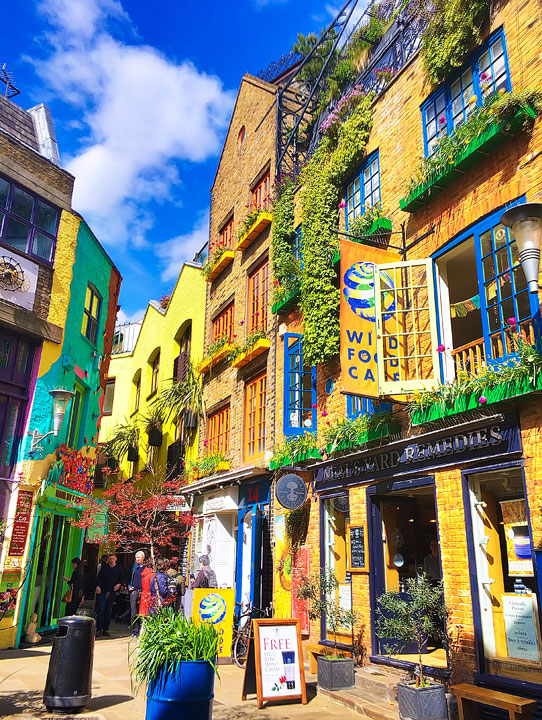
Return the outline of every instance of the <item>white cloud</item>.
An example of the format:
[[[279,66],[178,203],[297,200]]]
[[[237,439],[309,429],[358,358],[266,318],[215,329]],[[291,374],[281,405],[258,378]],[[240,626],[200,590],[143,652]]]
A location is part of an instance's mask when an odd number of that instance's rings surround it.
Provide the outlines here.
[[[142,247],[147,243],[146,234],[154,222],[148,208],[151,202],[169,199],[181,183],[176,163],[182,161],[198,163],[218,154],[233,104],[233,94],[224,90],[219,78],[202,73],[188,61],[176,63],[151,46],[129,44],[115,37],[108,28],[112,20],[128,26],[129,18],[118,0],[43,0],[38,7],[54,29],[48,36],[51,50],[48,60],[36,63],[36,68],[58,97],[79,108],[87,134],[81,149],[64,164],[76,177],[73,206],[84,214],[106,245]]]
[[[122,308],[118,311],[116,323],[119,324],[132,323],[143,319],[146,311],[146,306],[145,308],[139,309],[131,313],[126,313]]]
[[[200,217],[191,232],[175,237],[168,241],[155,246],[155,253],[161,260],[164,268],[161,274],[162,281],[166,281],[176,279],[182,266],[183,261],[188,260],[192,260],[196,254],[205,244],[208,240],[209,228],[209,215],[206,211]]]

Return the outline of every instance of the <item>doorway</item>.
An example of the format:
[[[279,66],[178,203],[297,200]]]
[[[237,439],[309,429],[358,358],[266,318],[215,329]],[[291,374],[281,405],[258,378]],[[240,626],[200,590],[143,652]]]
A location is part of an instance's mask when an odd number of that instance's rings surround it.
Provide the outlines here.
[[[406,591],[406,581],[425,573],[435,583],[442,579],[434,481],[425,479],[421,481],[405,481],[381,483],[370,490],[372,521],[371,525],[374,571],[373,628],[376,623],[376,601],[381,594],[387,591],[399,592],[403,599],[410,598]],[[415,646],[402,644],[394,638],[379,638],[375,633],[373,646],[377,656],[405,662],[418,662]],[[428,638],[424,651],[424,665],[436,668],[446,668],[448,663],[446,649],[432,638]]]

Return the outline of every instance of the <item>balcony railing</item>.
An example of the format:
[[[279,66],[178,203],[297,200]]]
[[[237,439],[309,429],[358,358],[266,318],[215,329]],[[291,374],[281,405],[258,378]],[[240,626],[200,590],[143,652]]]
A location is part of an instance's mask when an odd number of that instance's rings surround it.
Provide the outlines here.
[[[113,338],[111,355],[133,352],[142,326],[143,319],[134,322],[121,324],[116,326]]]
[[[486,362],[484,342],[483,337],[454,349],[450,353],[454,361],[455,371],[457,377],[462,373],[466,373],[476,375],[480,374],[486,367]]]

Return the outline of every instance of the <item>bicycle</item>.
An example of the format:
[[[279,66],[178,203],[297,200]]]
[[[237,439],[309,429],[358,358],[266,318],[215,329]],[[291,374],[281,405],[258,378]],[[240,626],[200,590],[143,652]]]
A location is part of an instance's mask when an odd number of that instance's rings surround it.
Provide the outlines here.
[[[270,608],[260,609],[249,603],[243,611],[243,604],[236,601],[236,611],[234,617],[234,621],[232,647],[232,656],[235,663],[239,668],[243,668],[247,657],[249,640],[250,636],[252,619],[264,617],[270,617]]]

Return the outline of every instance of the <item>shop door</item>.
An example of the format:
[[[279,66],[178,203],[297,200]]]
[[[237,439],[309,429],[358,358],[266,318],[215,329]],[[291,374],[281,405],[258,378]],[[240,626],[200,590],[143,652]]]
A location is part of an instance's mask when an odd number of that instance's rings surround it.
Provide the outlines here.
[[[238,534],[237,571],[236,602],[244,604],[253,603],[256,607],[260,607],[261,594],[262,544],[261,540],[262,532],[261,520],[262,514],[259,506],[255,505],[239,511]]]
[[[38,527],[36,544],[34,548],[33,557],[33,567],[30,575],[31,577],[30,587],[27,598],[24,622],[24,628],[28,625],[32,613],[38,613],[38,619],[40,610],[43,586],[44,573],[47,563],[51,542],[51,533],[52,517],[49,513],[40,518]]]
[[[38,627],[43,628],[51,626],[54,593],[57,582],[58,557],[61,550],[61,545],[64,526],[64,517],[58,515],[54,515],[53,520],[48,554],[44,568],[43,579],[43,583],[40,606],[38,614]]]

